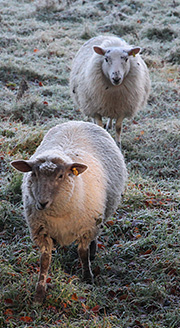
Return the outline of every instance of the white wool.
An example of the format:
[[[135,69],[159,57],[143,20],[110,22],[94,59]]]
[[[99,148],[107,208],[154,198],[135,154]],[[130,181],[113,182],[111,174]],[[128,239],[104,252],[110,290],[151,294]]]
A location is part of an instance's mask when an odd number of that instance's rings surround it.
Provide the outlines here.
[[[113,36],[98,36],[91,39],[82,46],[76,55],[73,61],[70,77],[70,83],[71,95],[74,102],[87,116],[94,117],[98,114],[113,119],[123,119],[127,117],[132,117],[135,113],[146,105],[150,90],[150,81],[147,66],[139,54],[134,57],[132,55],[128,57],[128,73],[125,74],[120,85],[113,85],[108,77],[103,72],[103,65],[107,66],[104,60],[104,56],[94,53],[93,46],[99,46],[113,51],[114,48],[119,50],[117,53],[118,58],[116,59],[123,63],[123,59],[121,59],[128,50],[132,49],[132,47],[120,38]],[[123,64],[121,66],[122,75],[123,77]],[[111,51],[109,55],[111,58]]]
[[[43,162],[42,164],[40,164],[39,168],[40,172],[44,173],[49,172],[54,172],[54,171],[57,167],[57,165],[49,161],[47,161]]]
[[[127,175],[125,163],[121,152],[112,138],[105,130],[91,123],[79,122],[74,121],[62,124],[50,129],[32,157],[27,161],[19,160],[12,162],[12,165],[20,171],[25,172],[22,187],[22,191],[25,214],[26,221],[27,221],[32,239],[39,248],[41,253],[39,280],[36,287],[35,301],[41,304],[45,296],[46,288],[46,279],[51,260],[53,245],[55,240],[61,245],[68,245],[75,241],[78,245],[78,250],[82,265],[82,275],[84,280],[88,282],[93,282],[93,276],[90,261],[94,256],[96,249],[96,239],[100,231],[101,223],[115,211],[121,199],[125,184]]]
[[[38,165],[40,170],[44,175],[41,179],[41,183],[45,184],[46,188],[42,186],[37,187],[37,182],[33,180],[30,172],[24,175],[22,190],[25,210],[25,216],[30,229],[31,235],[34,240],[36,239],[36,232],[39,226],[43,226],[53,238],[57,240],[62,245],[66,245],[71,243],[87,233],[89,236],[88,243],[95,238],[99,231],[99,227],[96,223],[100,216],[103,220],[111,215],[117,207],[121,199],[127,175],[123,157],[119,149],[110,135],[103,129],[91,123],[80,122],[72,121],[73,122],[64,123],[49,130],[38,148],[30,160]],[[55,170],[57,166],[56,161],[62,164],[68,164],[76,162],[85,164],[88,167],[86,171],[76,177],[72,175],[66,177],[60,188],[59,192],[55,196],[51,196],[50,187],[52,183],[50,172]],[[37,208],[37,203],[39,199],[43,200],[44,194],[52,204],[46,211],[39,211]]]

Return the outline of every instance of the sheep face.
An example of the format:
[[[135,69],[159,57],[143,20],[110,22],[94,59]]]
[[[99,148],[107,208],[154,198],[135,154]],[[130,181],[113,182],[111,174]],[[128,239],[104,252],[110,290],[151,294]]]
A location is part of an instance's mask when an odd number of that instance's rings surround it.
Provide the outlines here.
[[[133,48],[129,50],[121,48],[115,47],[111,48],[107,48],[107,49],[96,46],[92,47],[96,53],[104,57],[103,59],[102,66],[102,70],[104,74],[109,80],[113,86],[117,86],[121,85],[124,79],[127,75],[130,69],[130,65],[129,56],[135,56],[140,50],[140,48]]]
[[[37,210],[43,210],[49,208],[57,196],[64,188],[66,184],[66,190],[68,183],[71,190],[73,184],[72,177],[78,175],[86,170],[87,166],[83,164],[76,163],[70,164],[64,163],[60,160],[55,159],[50,161],[45,160],[35,161],[26,161],[20,160],[14,161],[10,164],[18,170],[22,172],[31,172],[29,179],[30,193],[33,198],[35,202],[35,206]],[[70,195],[72,193],[67,193]]]

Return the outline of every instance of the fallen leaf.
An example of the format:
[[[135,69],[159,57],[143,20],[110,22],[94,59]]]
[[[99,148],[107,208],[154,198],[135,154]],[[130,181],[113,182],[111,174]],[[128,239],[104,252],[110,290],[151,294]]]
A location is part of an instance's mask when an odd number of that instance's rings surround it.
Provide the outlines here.
[[[13,300],[9,298],[7,300],[6,298],[4,302],[7,304],[13,304]]]
[[[100,243],[96,244],[98,245],[98,248],[102,249],[106,248],[104,247],[106,246]]]
[[[51,282],[51,278],[49,278],[51,277],[47,278],[46,283],[50,283]]]
[[[111,289],[108,293],[108,296],[112,299],[116,296],[116,292],[112,290]]]
[[[147,255],[152,253],[152,251],[153,250],[149,249],[148,250],[140,254],[143,255]]]
[[[73,293],[71,297],[72,300],[77,301],[78,301],[78,298],[76,293]]]
[[[27,323],[30,322],[34,321],[33,320],[31,317],[27,316],[22,316],[24,317],[20,317],[20,320]]]
[[[111,270],[111,268],[109,264],[104,264],[104,266],[106,269],[107,270]]]
[[[101,306],[97,305],[95,306],[90,310],[93,311],[94,313],[98,313],[100,309],[100,307]]]
[[[10,309],[6,309],[7,310],[3,313],[6,315],[11,316],[13,315],[13,311]]]
[[[128,294],[124,294],[118,297],[120,300],[124,300],[128,298]]]
[[[168,272],[168,275],[177,275],[176,269],[175,268],[171,270]]]
[[[112,220],[108,220],[110,221],[106,221],[106,224],[110,226],[113,226],[114,225],[114,221]]]

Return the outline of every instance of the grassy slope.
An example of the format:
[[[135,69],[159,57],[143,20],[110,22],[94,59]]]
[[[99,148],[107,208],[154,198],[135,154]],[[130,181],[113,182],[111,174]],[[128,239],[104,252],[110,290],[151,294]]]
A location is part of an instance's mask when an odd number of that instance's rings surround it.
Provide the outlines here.
[[[0,45],[0,96],[1,134],[0,138],[1,154],[1,166],[0,249],[1,256],[0,263],[1,278],[0,283],[0,327],[147,327],[163,327],[180,328],[179,300],[180,296],[179,245],[179,204],[180,194],[179,181],[180,159],[180,122],[178,100],[180,51],[178,35],[179,31],[179,7],[177,1],[140,1],[125,0],[119,1],[70,1],[66,4],[54,0],[24,1],[12,0],[8,2],[1,0],[0,5],[0,22],[1,26]],[[99,250],[93,266],[97,284],[91,286],[81,283],[81,269],[77,260],[76,247],[59,248],[54,252],[51,269],[49,273],[47,299],[41,308],[33,307],[32,301],[39,265],[39,255],[37,249],[32,245],[27,227],[23,221],[20,185],[22,177],[10,167],[10,160],[20,157],[28,158],[34,151],[45,133],[50,127],[69,119],[87,120],[72,103],[69,94],[69,73],[73,56],[86,39],[99,34],[115,34],[124,37],[128,42],[141,46],[143,57],[149,66],[152,84],[152,90],[147,107],[132,120],[124,122],[122,145],[129,173],[129,179],[123,202],[112,219],[108,221],[99,240]],[[22,78],[28,82],[28,89],[21,98],[16,100]]]

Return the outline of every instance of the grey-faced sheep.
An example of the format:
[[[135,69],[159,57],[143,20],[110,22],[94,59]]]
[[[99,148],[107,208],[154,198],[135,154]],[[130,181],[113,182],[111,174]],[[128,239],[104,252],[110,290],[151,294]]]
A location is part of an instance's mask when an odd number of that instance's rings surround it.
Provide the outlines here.
[[[148,98],[150,90],[150,81],[147,66],[139,54],[140,48],[131,46],[122,39],[114,36],[97,36],[86,42],[80,49],[73,60],[70,78],[70,85],[71,95],[74,102],[86,115],[94,118],[94,122],[102,126],[102,117],[104,116],[109,118],[106,128],[110,128],[112,123],[112,119],[116,119],[116,141],[120,146],[120,139],[122,122],[124,118],[132,117],[136,112],[144,107]]]
[[[16,160],[11,163],[13,167],[20,171],[25,173],[23,178],[22,191],[25,215],[32,239],[40,249],[41,255],[39,279],[37,284],[35,296],[35,301],[41,303],[45,297],[46,283],[46,279],[51,261],[51,255],[53,247],[53,240],[57,241],[61,245],[68,245],[75,241],[78,243],[78,252],[82,263],[83,279],[88,282],[93,280],[90,261],[95,256],[96,246],[96,238],[100,229],[101,222],[112,214],[119,204],[127,176],[126,169],[123,157],[115,142],[109,134],[102,128],[92,123],[74,121],[61,124],[49,130],[34,154],[29,160]]]

